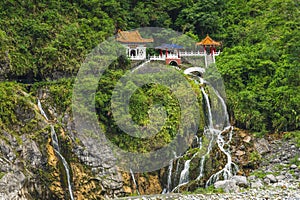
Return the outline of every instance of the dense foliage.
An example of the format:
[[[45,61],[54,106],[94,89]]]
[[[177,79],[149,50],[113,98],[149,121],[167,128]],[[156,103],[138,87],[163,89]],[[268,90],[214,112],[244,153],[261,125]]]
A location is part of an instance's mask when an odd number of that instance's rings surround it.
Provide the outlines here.
[[[228,3],[225,14],[222,19],[224,24],[224,35],[225,47],[222,56],[218,59],[217,64],[224,78],[228,93],[229,99],[229,104],[235,116],[238,126],[260,132],[271,130],[279,131],[299,129],[300,119],[300,58],[300,45],[299,41],[300,37],[299,27],[300,23],[300,15],[299,2],[291,0],[283,1],[274,0],[266,2],[267,1],[233,1],[240,4]]]
[[[299,25],[300,21],[300,4],[298,0],[271,0],[267,1],[257,0],[205,0],[201,1],[189,0],[142,1],[112,0],[34,1],[35,0],[21,1],[6,0],[0,2],[0,80],[13,80],[29,83],[69,77],[76,75],[81,63],[89,51],[106,38],[116,33],[118,29],[128,30],[142,26],[148,26],[169,27],[199,39],[209,34],[215,39],[223,42],[223,53],[217,60],[217,67],[223,76],[227,90],[228,102],[231,115],[237,126],[255,131],[282,131],[299,129],[300,119],[300,89],[299,85],[300,41]],[[55,93],[64,92],[59,86]]]

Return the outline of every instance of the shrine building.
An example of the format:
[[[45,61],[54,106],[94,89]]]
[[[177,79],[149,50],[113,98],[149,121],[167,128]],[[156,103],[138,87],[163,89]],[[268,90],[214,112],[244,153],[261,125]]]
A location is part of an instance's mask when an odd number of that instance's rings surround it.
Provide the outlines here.
[[[123,31],[119,30],[117,36],[116,35],[116,40],[125,46],[126,50],[126,55],[132,60],[145,60],[146,58],[146,44],[148,43],[152,43],[154,39],[150,38],[148,39],[142,38],[140,34],[137,30],[133,31]]]

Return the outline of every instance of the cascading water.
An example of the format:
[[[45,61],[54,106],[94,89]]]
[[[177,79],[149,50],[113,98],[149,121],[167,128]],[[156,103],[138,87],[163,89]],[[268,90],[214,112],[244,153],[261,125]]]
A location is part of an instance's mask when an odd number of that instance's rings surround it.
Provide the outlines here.
[[[227,162],[224,168],[218,172],[212,175],[209,179],[206,184],[206,187],[210,185],[219,180],[222,175],[225,180],[232,177],[234,172],[238,171],[238,168],[236,164],[232,162],[232,159],[229,150],[224,148],[224,145],[229,143],[232,137],[232,127],[227,127],[222,131],[220,131],[220,133],[218,135],[217,143],[220,150],[225,154],[227,158]],[[229,139],[226,143],[223,138],[222,134],[224,132],[229,132]],[[232,167],[233,165],[233,169]]]
[[[212,138],[210,138],[210,142],[206,153],[201,159],[200,166],[200,172],[198,177],[197,178],[198,180],[202,178],[203,176],[205,157],[211,152],[212,148],[212,142],[216,139],[217,139],[217,143],[219,150],[225,154],[227,158],[227,162],[224,168],[215,174],[210,177],[206,184],[206,187],[213,183],[214,182],[220,179],[221,175],[225,180],[230,178],[233,175],[234,171],[237,171],[237,167],[232,161],[232,159],[229,150],[224,149],[224,144],[229,144],[232,138],[232,128],[229,124],[229,118],[226,105],[224,100],[220,95],[218,91],[215,88],[211,87],[214,93],[217,97],[221,103],[223,112],[223,117],[225,117],[225,125],[226,127],[222,130],[217,129],[218,126],[214,126],[212,117],[211,106],[209,100],[209,98],[203,87],[204,86],[201,86],[201,90],[206,102],[208,119],[208,129],[205,130],[205,134],[203,135],[208,135]],[[227,142],[224,141],[224,137],[221,135],[225,132],[229,132],[228,135],[228,139],[229,138]],[[204,79],[200,78],[200,83],[204,84]],[[234,166],[234,168],[231,167]]]
[[[189,173],[190,163],[192,159],[190,159],[186,161],[184,165],[184,169],[182,171],[180,175],[179,185],[183,185],[181,184],[186,183],[189,181]]]
[[[199,140],[198,144],[199,142],[199,148],[201,151],[202,147],[202,137],[200,137]]]
[[[227,157],[227,161],[225,167],[221,170],[211,176],[206,183],[206,187],[223,177],[223,179],[228,179],[238,170],[236,165],[232,161],[229,149],[226,149],[226,144],[228,147],[232,137],[232,128],[229,123],[229,117],[226,105],[224,100],[216,89],[202,78],[193,74],[193,72],[197,72],[201,74],[204,74],[206,70],[205,68],[197,67],[191,67],[184,70],[184,73],[193,77],[194,81],[200,85],[200,89],[203,96],[204,102],[206,107],[207,125],[204,130],[202,138],[195,135],[198,149],[202,149],[203,144],[203,137],[207,138],[209,141],[205,151],[205,154],[200,157],[199,170],[199,174],[196,180],[199,180],[204,177],[204,173],[205,161],[211,152],[214,144],[216,143],[220,151]],[[199,154],[199,150],[189,159],[184,162],[184,166],[181,172],[179,170],[180,158],[183,156],[173,158],[175,159],[170,160],[168,170],[167,188],[164,189],[163,193],[174,191],[179,191],[180,187],[184,185],[189,183],[190,179],[189,174],[190,164],[195,156]],[[172,189],[172,176],[176,178],[179,176],[179,181],[177,186]],[[146,60],[146,61],[132,71],[134,71],[142,67],[146,64],[150,62],[150,60]],[[219,108],[214,107],[216,100],[221,107],[222,112],[220,113]],[[134,174],[130,171],[134,184],[137,189],[137,185],[134,176]],[[224,136],[222,135],[228,132],[228,139],[226,142]],[[172,175],[173,168],[174,162],[176,166],[175,173]],[[212,94],[218,97],[212,101]],[[210,91],[210,95],[206,92],[206,88]],[[176,69],[181,70],[180,68],[176,67]],[[211,62],[208,59],[207,62]],[[214,111],[218,110],[217,112]]]
[[[133,171],[130,169],[130,173],[134,184],[137,192],[138,194],[139,196],[140,194],[138,189],[138,185],[137,185]]]
[[[192,159],[186,160],[186,161],[184,165],[184,169],[181,171],[180,176],[179,183],[172,191],[180,190],[179,189],[180,187],[188,183],[189,181],[189,175],[190,163],[193,159],[199,152],[197,152],[190,158]]]
[[[173,163],[174,160],[172,158],[172,161],[171,159],[169,163],[168,174],[167,188],[167,192],[170,192],[171,187],[172,183],[172,177]]]
[[[176,166],[175,175],[173,176],[177,177],[179,169],[179,164],[180,158],[179,160],[180,157],[177,158]]]
[[[199,175],[196,180],[200,180],[204,175],[204,170],[205,160],[207,156],[211,153],[215,140],[220,151],[226,155],[227,159],[226,166],[225,164],[224,168],[211,176],[206,183],[206,187],[223,177],[223,179],[229,179],[238,169],[236,165],[232,161],[229,149],[225,149],[225,145],[230,146],[228,145],[231,141],[232,137],[232,132],[233,128],[229,125],[229,117],[224,99],[221,96],[218,91],[207,82],[205,82],[201,77],[197,77],[197,81],[200,85],[200,89],[204,98],[205,103],[206,107],[207,121],[207,127],[204,129],[203,136],[204,137],[208,138],[209,142],[205,154],[201,157],[199,165]],[[222,117],[224,126],[220,126],[221,122],[220,120],[218,125],[217,120],[213,114],[209,96],[206,92],[204,87],[204,83],[209,86],[212,92],[217,96],[218,102],[220,102],[221,107],[222,111]],[[200,152],[198,151],[190,159],[185,162],[184,167],[180,174],[180,179],[178,184],[172,191],[178,190],[183,185],[189,183],[189,173],[190,163],[195,156]],[[195,71],[202,73],[204,73],[202,68],[193,67],[195,68],[187,68],[183,73],[191,75],[195,78],[195,75],[191,73]],[[202,137],[199,138],[195,136],[199,145],[199,149],[203,148],[202,147]],[[225,141],[223,134],[228,132],[228,139],[229,140]],[[175,176],[176,178],[179,163],[179,159],[176,163],[177,163]],[[214,125],[214,119],[217,122]]]
[[[62,162],[65,169],[66,175],[67,175],[67,179],[69,194],[71,200],[74,200],[73,193],[71,185],[71,180],[69,166],[67,162],[60,152],[59,143],[58,138],[53,125],[51,123],[50,125],[51,131],[51,135],[52,145],[55,152]],[[49,121],[48,117],[47,116],[42,107],[40,100],[38,98],[38,107],[40,111],[40,112],[47,121]]]
[[[200,165],[199,175],[196,180],[200,180],[203,177],[204,173],[204,165],[206,156],[208,156],[212,149],[212,145],[214,140],[214,135],[212,134],[211,133],[209,130],[210,129],[206,130],[205,129],[204,136],[209,137],[210,137],[210,139],[208,147],[206,152],[205,155],[204,154],[201,158]]]

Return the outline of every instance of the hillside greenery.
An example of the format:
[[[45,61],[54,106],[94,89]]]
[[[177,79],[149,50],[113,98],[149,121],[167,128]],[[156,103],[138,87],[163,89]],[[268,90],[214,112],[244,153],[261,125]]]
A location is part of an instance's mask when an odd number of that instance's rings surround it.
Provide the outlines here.
[[[63,1],[59,0],[43,1],[30,0],[26,1],[12,0],[0,1],[0,81],[5,82],[18,82],[16,83],[1,83],[1,123],[9,123],[5,120],[15,120],[10,110],[14,109],[12,97],[8,97],[12,88],[18,88],[22,84],[47,84],[47,81],[70,78],[71,81],[59,81],[51,86],[51,92],[58,96],[54,101],[64,109],[70,104],[71,94],[64,91],[69,90],[75,76],[86,55],[98,44],[110,36],[114,35],[119,29],[128,30],[139,27],[152,26],[170,28],[182,32],[199,40],[208,34],[214,39],[222,42],[223,53],[217,59],[217,67],[222,75],[226,86],[227,102],[233,124],[238,127],[258,132],[277,132],[295,130],[299,130],[300,122],[300,74],[299,70],[300,56],[300,4],[298,0],[271,0],[267,1],[257,0],[205,0],[201,1],[189,0],[142,1],[114,0],[77,0]],[[147,110],[147,105],[142,104],[140,99],[144,99],[149,103],[156,100],[146,99],[145,95],[165,95],[169,92],[158,86],[153,86],[149,88],[143,88],[136,93],[137,99],[135,109]],[[110,74],[111,79],[102,80],[107,82],[106,94],[99,91],[97,101],[99,106],[106,105],[114,83],[109,83],[122,74],[124,69],[111,70]],[[145,123],[146,117],[137,115],[136,121],[141,124]],[[104,110],[98,115],[101,120],[110,120],[102,117],[109,111]]]

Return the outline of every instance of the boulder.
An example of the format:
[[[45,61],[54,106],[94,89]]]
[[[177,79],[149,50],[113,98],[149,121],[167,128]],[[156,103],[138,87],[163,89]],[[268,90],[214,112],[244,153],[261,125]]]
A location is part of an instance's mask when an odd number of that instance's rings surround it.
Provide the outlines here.
[[[239,187],[236,185],[236,181],[234,180],[221,180],[223,181],[218,181],[214,183],[214,186],[216,189],[221,188],[225,191],[223,192],[237,192],[239,191]]]
[[[21,191],[24,186],[26,179],[25,175],[22,172],[18,171],[13,173],[10,172],[4,175],[0,181],[0,195],[1,199],[26,199],[23,197],[18,196],[20,195]]]
[[[251,141],[251,136],[246,136],[243,140],[243,142],[248,143]]]
[[[279,181],[281,181],[285,179],[285,176],[283,175],[280,175],[276,176],[276,179]]]
[[[293,164],[290,166],[290,169],[297,169],[297,165]]]
[[[246,154],[245,151],[238,150],[235,154],[237,156],[241,156]]]
[[[263,186],[262,182],[260,181],[262,180],[257,180],[256,182],[252,182],[251,184],[251,188],[262,188]]]
[[[265,178],[270,180],[271,183],[276,183],[277,181],[276,177],[272,174],[268,174],[268,176],[267,174]]]
[[[249,185],[246,177],[244,176],[239,176],[235,175],[237,176],[233,176],[231,179],[235,181],[236,181],[236,185],[243,187],[248,187]]]
[[[263,154],[268,152],[270,151],[269,147],[269,143],[266,139],[262,138],[254,142],[254,146],[257,151],[259,154]]]
[[[42,163],[43,159],[42,153],[40,151],[37,145],[34,141],[27,139],[24,141],[24,145],[22,145],[22,155],[26,161],[32,165],[30,166],[36,167],[40,167]]]
[[[2,153],[5,157],[6,158],[10,161],[13,161],[16,157],[16,156],[12,147],[8,144],[7,143],[7,142],[1,139],[0,140],[0,153]]]
[[[264,178],[263,182],[268,185],[271,183],[270,179],[266,178]]]
[[[250,181],[254,181],[256,178],[256,176],[254,175],[252,175],[248,177],[249,182]]]

